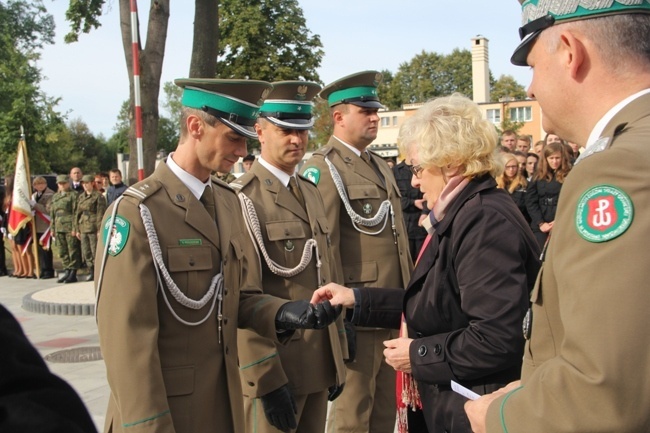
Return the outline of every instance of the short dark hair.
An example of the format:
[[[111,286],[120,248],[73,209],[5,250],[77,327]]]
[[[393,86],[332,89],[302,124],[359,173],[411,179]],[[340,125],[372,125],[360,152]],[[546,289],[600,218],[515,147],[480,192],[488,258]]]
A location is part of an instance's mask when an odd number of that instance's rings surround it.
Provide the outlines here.
[[[248,154],[243,158],[243,162],[250,161],[255,161],[256,157],[252,154]]]

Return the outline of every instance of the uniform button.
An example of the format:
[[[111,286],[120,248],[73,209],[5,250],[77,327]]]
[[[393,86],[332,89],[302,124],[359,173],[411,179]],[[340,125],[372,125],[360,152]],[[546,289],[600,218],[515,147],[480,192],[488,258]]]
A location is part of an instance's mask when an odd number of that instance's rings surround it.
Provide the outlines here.
[[[224,289],[224,295],[228,295],[228,289],[226,289],[228,288]]]
[[[422,357],[424,357],[427,353],[427,347],[423,345],[418,348],[418,355]]]
[[[437,356],[438,355],[442,352],[442,348],[440,344],[435,344],[434,348],[434,352]]]
[[[285,232],[285,235],[289,235],[290,234],[289,230],[285,230],[284,234]]]
[[[195,264],[195,262],[193,258],[190,258],[189,263],[190,266],[194,266]]]
[[[247,382],[248,385],[252,387],[255,385],[254,382],[249,382],[251,381]]]
[[[228,318],[224,318],[223,321],[223,322],[225,326],[228,322]]]
[[[225,350],[225,354],[228,355],[229,353],[229,349],[226,345]]]

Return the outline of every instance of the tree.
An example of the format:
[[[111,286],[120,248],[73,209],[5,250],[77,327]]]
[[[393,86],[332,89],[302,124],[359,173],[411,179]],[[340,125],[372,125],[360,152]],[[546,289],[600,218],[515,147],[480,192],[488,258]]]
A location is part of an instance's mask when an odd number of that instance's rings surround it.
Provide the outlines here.
[[[145,47],[139,46],[140,72],[140,85],[142,120],[144,171],[145,177],[154,171],[159,137],[159,115],[158,102],[162,69],[170,9],[168,0],[152,0],[150,4]],[[216,23],[218,0],[195,0],[195,19],[191,66],[189,73],[189,77],[214,77],[216,57],[216,49],[218,42]],[[71,24],[71,32],[66,37],[66,41],[76,41],[81,32],[87,33],[100,25],[99,20],[105,0],[70,0],[69,7],[66,13],[66,18]],[[119,0],[122,41],[130,83],[130,111],[134,113],[134,87],[130,0]],[[138,155],[135,137],[135,120],[132,115],[130,119],[129,142],[130,155]],[[128,182],[132,183],[137,180],[137,164],[129,164]]]
[[[52,16],[47,13],[41,1],[12,0],[0,3],[0,156],[0,168],[5,174],[14,170],[17,145],[20,135],[20,126],[24,127],[30,160],[31,170],[35,173],[45,173],[50,171],[50,157],[48,150],[51,143],[56,143],[59,135],[65,128],[60,114],[56,111],[57,99],[49,98],[40,89],[41,74],[36,64],[40,57],[40,50],[47,44],[53,43],[54,23]]]
[[[497,81],[493,85],[490,93],[492,102],[519,100],[525,100],[527,96],[526,89],[521,84],[517,83],[512,75],[501,75]]]
[[[310,134],[309,149],[316,149],[326,144],[333,132],[333,121],[327,101],[319,98],[317,98],[314,108],[314,118],[315,116],[314,126]]]
[[[434,97],[448,95],[457,92],[470,97],[472,96],[472,75],[471,54],[469,50],[455,49],[451,54],[447,55],[423,51],[411,60],[400,65],[390,84],[386,86],[389,106],[396,109],[404,104],[425,102]]]
[[[320,65],[323,55],[322,44],[318,35],[312,35],[308,29],[301,9],[296,0],[253,0],[246,2],[235,0],[222,0],[219,19],[220,45],[217,66],[217,76],[221,78],[245,78],[274,81],[300,79],[321,82],[316,70]]]

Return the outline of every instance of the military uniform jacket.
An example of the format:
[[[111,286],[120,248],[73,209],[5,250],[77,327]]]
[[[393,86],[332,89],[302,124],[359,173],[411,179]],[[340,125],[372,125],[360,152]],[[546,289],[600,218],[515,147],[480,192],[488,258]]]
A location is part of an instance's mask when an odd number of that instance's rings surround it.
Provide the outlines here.
[[[100,344],[106,365],[111,394],[106,420],[106,431],[121,432],[126,431],[184,433],[244,432],[242,395],[238,365],[237,327],[251,328],[268,338],[277,340],[275,329],[275,314],[284,301],[262,294],[260,269],[257,254],[242,219],[239,202],[234,191],[217,179],[211,179],[216,212],[216,226],[203,205],[173,173],[166,164],[160,164],[152,176],[128,189],[122,200],[110,206],[104,219],[104,225],[116,204],[122,241],[107,258],[104,267],[96,266],[95,277],[98,286],[97,316]],[[217,304],[211,312],[211,302],[199,310],[192,310],[179,304],[170,294],[167,285],[159,289],[152,255],[139,210],[140,203],[150,210],[160,245],[162,259],[171,276],[182,292],[192,299],[201,299],[208,290],[211,280],[223,265],[224,284],[221,325],[223,329],[220,337]],[[188,326],[179,322],[172,314],[163,297],[164,292],[174,312],[185,321],[197,322],[207,316],[207,320],[198,326]],[[105,236],[103,228],[97,256],[102,258]]]
[[[34,206],[34,210],[42,213],[49,216],[47,208],[55,193],[50,188],[46,188],[38,199],[37,191],[33,193],[33,200],[37,201]],[[36,223],[36,233],[45,233],[50,225],[50,224],[36,215],[34,218]]]
[[[307,268],[293,277],[285,278],[274,274],[262,257],[264,292],[287,300],[310,299],[316,288],[332,281],[336,270],[330,247],[330,226],[325,215],[324,205],[316,187],[308,179],[300,178],[299,185],[306,204],[307,212],[286,186],[261,164],[256,162],[248,173],[231,184],[254,203],[267,253],[274,262],[286,268],[293,268],[300,263],[306,242],[313,238],[318,242],[318,252],[321,262],[321,282],[318,281],[315,252]],[[345,372],[341,347],[348,349],[341,317],[337,322],[329,326],[328,330],[297,330],[288,346],[280,346],[250,331],[239,330],[239,354],[244,394],[250,397],[260,397],[289,382],[292,392],[298,396],[325,390],[330,386],[345,382]]]
[[[78,193],[73,190],[65,192],[59,191],[54,194],[48,208],[51,220],[51,226],[55,233],[71,233],[74,229],[74,217],[76,209]]]
[[[84,233],[96,233],[100,228],[102,216],[106,210],[106,200],[102,194],[97,191],[92,191],[90,195],[85,192],[78,194],[76,213],[75,216],[75,232]]]
[[[334,257],[341,261],[337,264],[343,271],[343,280],[339,283],[352,287],[407,287],[412,266],[400,200],[400,194],[391,170],[381,158],[369,152],[372,159],[385,179],[385,186],[372,167],[333,136],[326,146],[315,152],[304,166],[306,170],[313,166],[321,172],[317,185],[326,207],[328,224],[332,229],[331,237]],[[375,216],[383,200],[390,200],[395,214],[395,223],[396,237],[392,233],[390,217],[386,226],[380,234],[374,236],[361,233],[355,229],[334,184],[325,157],[332,162],[341,177],[352,207],[356,213],[366,218]],[[363,230],[374,232],[380,228],[383,223],[374,227],[364,227]]]
[[[487,424],[489,432],[590,432],[650,432],[650,335],[648,325],[650,268],[647,261],[650,220],[646,214],[650,207],[650,95],[646,94],[633,101],[616,114],[603,131],[601,138],[609,138],[609,148],[586,157],[575,165],[565,182],[561,192],[553,231],[546,257],[532,295],[532,333],[526,346],[522,374],[522,387],[492,403],[488,412]],[[629,226],[606,242],[590,242],[581,235],[586,224],[578,225],[577,221],[593,224],[595,233],[615,235],[612,230],[630,211],[621,205],[626,201],[612,191],[622,191],[632,203],[634,215]],[[614,187],[590,203],[590,190]],[[616,213],[602,205],[614,195]],[[578,207],[585,204],[584,211],[595,205],[586,220]]]

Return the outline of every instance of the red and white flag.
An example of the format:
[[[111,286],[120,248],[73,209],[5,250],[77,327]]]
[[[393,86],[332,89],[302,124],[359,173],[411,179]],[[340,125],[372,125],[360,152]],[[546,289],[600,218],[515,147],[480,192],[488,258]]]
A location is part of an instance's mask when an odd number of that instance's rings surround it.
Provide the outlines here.
[[[18,146],[14,183],[11,205],[8,221],[8,229],[11,234],[15,236],[21,228],[25,227],[33,218],[32,210],[30,205],[31,189],[31,182],[27,152],[24,136],[20,140]]]

